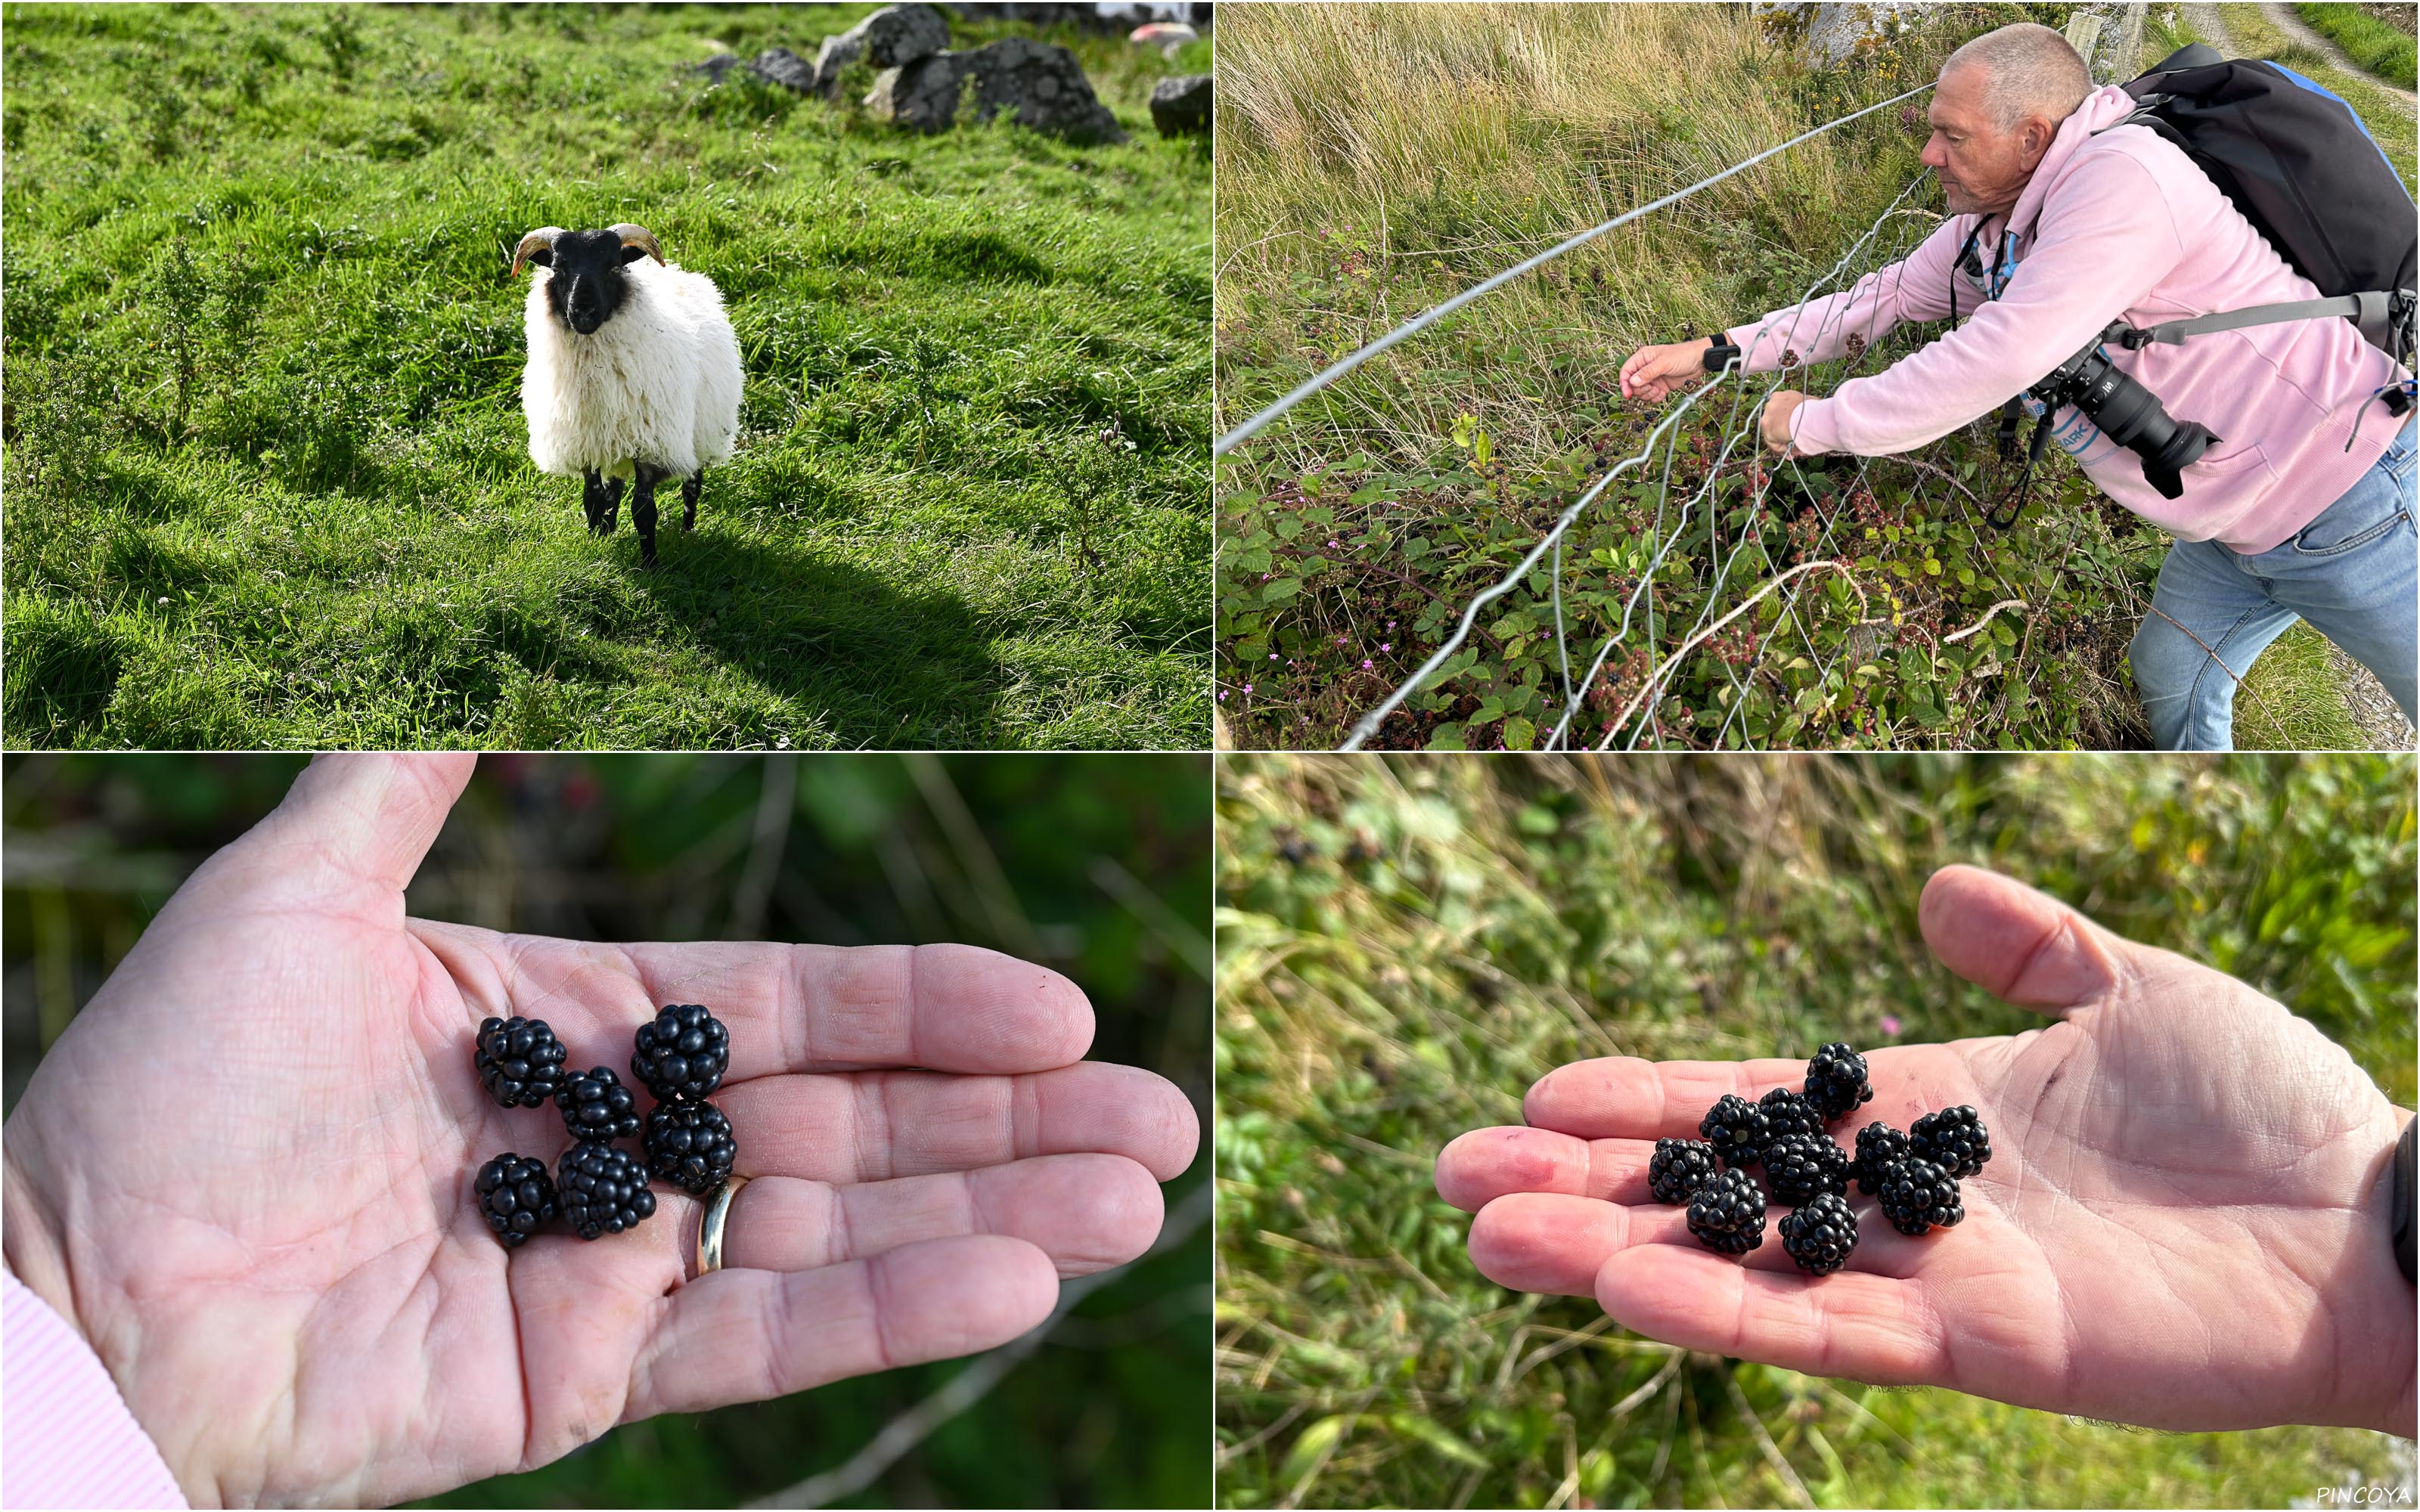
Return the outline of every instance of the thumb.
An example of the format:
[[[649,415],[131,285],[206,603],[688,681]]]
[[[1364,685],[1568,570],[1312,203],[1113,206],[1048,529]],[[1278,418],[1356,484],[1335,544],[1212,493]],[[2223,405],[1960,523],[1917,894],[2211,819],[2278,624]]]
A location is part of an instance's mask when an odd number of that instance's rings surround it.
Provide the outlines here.
[[[245,863],[298,872],[333,870],[345,876],[398,893],[408,885],[468,781],[476,759],[467,754],[321,754],[298,777],[281,805],[229,849],[241,853]]]
[[[2142,949],[2109,933],[2064,903],[1998,872],[1955,864],[1938,871],[1928,882],[1919,903],[1919,925],[1930,949],[1947,968],[2006,1001],[2061,1014],[2103,996],[2134,969],[2134,957]]]

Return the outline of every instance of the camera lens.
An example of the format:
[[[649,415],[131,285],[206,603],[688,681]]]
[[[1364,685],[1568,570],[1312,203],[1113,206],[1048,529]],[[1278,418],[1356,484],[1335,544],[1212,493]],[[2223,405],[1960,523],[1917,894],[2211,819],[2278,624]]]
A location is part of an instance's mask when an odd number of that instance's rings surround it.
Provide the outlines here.
[[[2164,498],[2176,499],[2182,493],[2181,471],[2199,458],[2216,438],[2197,423],[2175,421],[2149,390],[2117,367],[2096,350],[2082,354],[2070,379],[2059,385],[2068,400],[2095,422],[2113,441],[2139,455],[2146,478]]]

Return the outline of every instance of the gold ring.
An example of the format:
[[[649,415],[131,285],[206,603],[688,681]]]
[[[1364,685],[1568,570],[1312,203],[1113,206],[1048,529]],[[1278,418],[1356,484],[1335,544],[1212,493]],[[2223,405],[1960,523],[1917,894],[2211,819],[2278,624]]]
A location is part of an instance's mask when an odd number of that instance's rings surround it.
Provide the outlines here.
[[[721,1270],[723,1263],[723,1245],[728,1212],[734,1196],[749,1179],[735,1175],[719,1184],[708,1196],[700,1229],[697,1251],[698,1276]]]

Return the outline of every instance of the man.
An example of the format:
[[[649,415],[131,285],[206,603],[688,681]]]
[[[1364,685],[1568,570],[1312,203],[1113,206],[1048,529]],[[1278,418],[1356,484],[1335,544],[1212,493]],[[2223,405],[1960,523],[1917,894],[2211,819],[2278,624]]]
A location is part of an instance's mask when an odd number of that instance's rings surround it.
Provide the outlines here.
[[[1907,258],[1837,294],[1722,333],[1746,354],[1745,372],[1773,371],[1786,351],[1807,363],[1840,355],[1852,332],[1869,341],[1903,319],[1962,317],[1956,329],[1881,373],[1845,381],[1827,398],[1777,391],[1761,417],[1764,443],[1786,455],[1904,454],[1986,414],[2067,361],[2116,317],[2136,326],[2318,296],[2182,151],[2143,126],[2106,130],[2135,105],[2120,87],[2093,88],[2083,61],[2055,31],[2021,23],[1973,39],[1945,62],[1929,110],[1931,132],[1921,159],[1940,178],[1950,218]],[[2070,407],[2057,411],[2054,435],[2104,493],[2177,536],[2129,654],[2156,742],[2162,748],[2230,749],[2234,688],[2262,649],[2302,617],[2379,676],[2410,719],[2420,652],[2420,529],[2416,529],[2413,417],[2394,418],[2376,395],[2411,376],[2343,318],[2331,317],[2253,327],[2107,355],[2180,422],[2198,422],[2221,440],[2181,471],[2182,496],[2164,499],[2145,477],[2141,458]],[[1701,376],[1709,338],[1637,349],[1621,370],[1622,393],[1656,402]],[[1986,301],[1953,266],[1978,227],[1977,256],[1999,292]]]

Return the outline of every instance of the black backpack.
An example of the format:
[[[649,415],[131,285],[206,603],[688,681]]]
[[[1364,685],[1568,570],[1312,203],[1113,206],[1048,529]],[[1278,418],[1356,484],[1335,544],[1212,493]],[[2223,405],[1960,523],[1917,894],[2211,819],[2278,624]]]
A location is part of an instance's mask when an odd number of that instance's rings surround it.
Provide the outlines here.
[[[2186,152],[2257,231],[2325,298],[2215,314],[2125,334],[2127,346],[2180,341],[2195,333],[2303,318],[2343,315],[2406,369],[2413,367],[2415,307],[2420,307],[2420,224],[2412,196],[2353,111],[2336,96],[2294,71],[2265,60],[2228,60],[2204,44],[2185,46],[2123,87],[2139,104],[2122,123],[2147,126]],[[2411,406],[2408,382],[2381,396],[2397,416]]]

